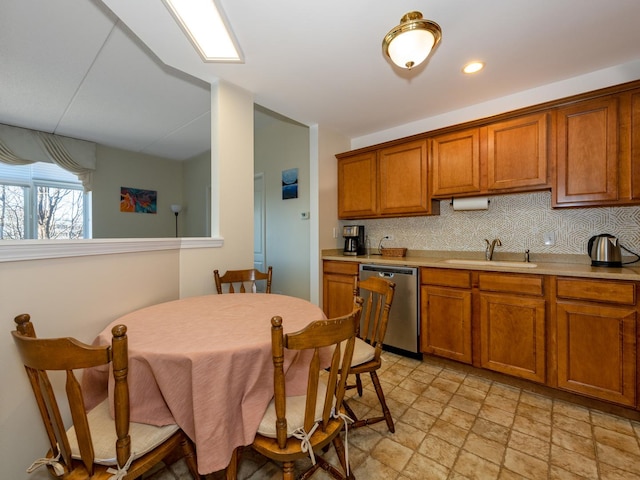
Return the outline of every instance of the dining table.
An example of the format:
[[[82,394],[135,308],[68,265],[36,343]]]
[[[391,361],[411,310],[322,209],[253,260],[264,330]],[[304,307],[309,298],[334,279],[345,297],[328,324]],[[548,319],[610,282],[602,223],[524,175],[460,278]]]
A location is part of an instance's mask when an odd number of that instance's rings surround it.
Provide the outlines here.
[[[104,328],[93,341],[95,345],[111,344],[111,328],[118,324],[126,324],[128,341],[128,379],[131,421],[157,425],[176,424],[195,442],[199,472],[204,475],[227,467],[235,448],[252,443],[263,415],[273,395],[273,365],[271,343],[271,318],[281,316],[284,333],[298,331],[313,321],[325,319],[325,315],[319,307],[303,299],[279,294],[238,293],[232,294],[215,294],[185,298],[146,307],[120,317]],[[95,368],[85,372],[83,379],[86,407],[90,408],[112,394],[113,380],[107,369]],[[304,394],[309,357],[305,358],[305,352],[291,352],[285,354],[287,396]]]

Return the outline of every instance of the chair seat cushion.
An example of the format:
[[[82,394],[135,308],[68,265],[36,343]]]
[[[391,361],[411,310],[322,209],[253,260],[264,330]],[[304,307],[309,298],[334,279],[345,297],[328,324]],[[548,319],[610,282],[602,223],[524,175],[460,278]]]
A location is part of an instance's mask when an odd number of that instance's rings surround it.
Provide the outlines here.
[[[356,366],[372,360],[375,358],[375,348],[371,345],[356,336],[353,355],[352,359],[351,366]]]
[[[116,465],[116,443],[117,437],[114,418],[110,415],[109,400],[106,399],[87,414],[94,448],[95,463],[103,465]],[[135,459],[143,456],[164,442],[180,429],[177,425],[173,424],[160,427],[152,425],[131,422],[129,429],[129,434],[131,438],[131,452]],[[67,431],[73,458],[81,459],[74,427],[72,426]]]
[[[287,437],[291,437],[294,431],[304,426],[304,418],[307,395],[291,396],[286,397]],[[271,438],[276,438],[276,422],[275,399],[272,399],[267,408],[258,428],[258,434]],[[317,398],[314,422],[321,422],[327,386],[323,381],[319,381]]]

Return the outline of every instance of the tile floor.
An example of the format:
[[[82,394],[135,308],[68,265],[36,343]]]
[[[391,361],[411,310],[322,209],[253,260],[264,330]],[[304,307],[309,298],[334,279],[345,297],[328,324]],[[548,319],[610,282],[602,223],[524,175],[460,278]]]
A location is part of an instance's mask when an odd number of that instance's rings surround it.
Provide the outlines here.
[[[388,433],[385,422],[348,432],[350,462],[356,478],[362,480],[498,479],[502,480],[529,479],[601,479],[605,480],[640,479],[640,422],[613,415],[488,379],[451,365],[429,360],[420,361],[386,353],[380,379],[396,424],[396,434]],[[280,467],[247,449],[243,455],[239,475],[239,480],[281,479]],[[378,405],[373,388],[369,385],[361,399],[353,389],[350,403],[356,414],[361,415]],[[179,480],[192,478],[181,461],[148,477],[153,480]],[[208,480],[224,479],[223,471],[206,476]],[[330,477],[320,470],[312,478],[317,480]]]

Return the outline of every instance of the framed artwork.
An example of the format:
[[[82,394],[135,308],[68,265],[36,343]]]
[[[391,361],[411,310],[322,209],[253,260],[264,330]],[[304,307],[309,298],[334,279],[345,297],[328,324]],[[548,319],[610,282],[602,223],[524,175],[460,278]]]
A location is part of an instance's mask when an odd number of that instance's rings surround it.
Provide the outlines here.
[[[282,200],[289,199],[298,198],[298,168],[292,168],[294,169],[282,170]]]
[[[127,187],[121,187],[120,200],[120,211],[123,212],[145,213],[156,214],[157,212],[157,191],[140,189]]]

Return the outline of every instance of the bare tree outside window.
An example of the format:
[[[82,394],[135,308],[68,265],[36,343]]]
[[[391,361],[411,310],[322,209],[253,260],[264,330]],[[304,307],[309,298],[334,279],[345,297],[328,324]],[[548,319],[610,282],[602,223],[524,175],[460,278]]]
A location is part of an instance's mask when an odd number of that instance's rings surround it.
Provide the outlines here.
[[[30,229],[26,226],[29,219],[27,198],[31,188],[20,186],[2,184],[0,188],[0,239],[23,239],[33,237],[40,239],[74,239],[83,238],[84,218],[84,194],[80,188],[72,188],[47,185],[39,185],[35,187],[35,215],[36,223],[32,229],[37,234],[26,236]]]

